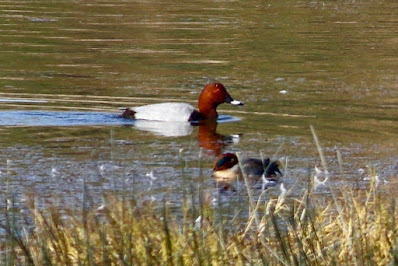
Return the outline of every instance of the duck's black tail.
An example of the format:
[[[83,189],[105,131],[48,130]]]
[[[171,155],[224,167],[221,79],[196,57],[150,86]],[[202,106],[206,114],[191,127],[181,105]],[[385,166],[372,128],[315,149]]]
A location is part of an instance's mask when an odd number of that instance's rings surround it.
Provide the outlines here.
[[[120,109],[124,112],[120,115],[120,117],[128,119],[134,119],[135,117],[135,113],[137,113],[129,108],[124,108],[126,109]]]
[[[278,162],[276,161],[271,162],[269,158],[268,158],[264,160],[264,165],[266,169],[266,177],[276,176],[276,173],[279,173],[282,177],[283,175],[280,170],[278,164]]]

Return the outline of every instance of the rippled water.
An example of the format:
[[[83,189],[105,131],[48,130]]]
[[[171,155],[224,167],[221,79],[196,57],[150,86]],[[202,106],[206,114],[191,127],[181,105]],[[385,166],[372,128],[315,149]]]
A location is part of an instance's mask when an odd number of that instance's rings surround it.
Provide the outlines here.
[[[215,156],[225,151],[241,152],[250,156],[274,156],[287,164],[288,170],[283,180],[287,188],[294,186],[293,195],[299,195],[307,186],[308,178],[321,163],[309,127],[313,124],[323,146],[331,176],[330,185],[334,187],[362,187],[367,184],[368,165],[374,165],[383,181],[394,191],[397,174],[398,105],[397,24],[395,13],[398,4],[392,1],[350,1],[330,2],[304,1],[246,1],[242,2],[232,1],[114,1],[1,1],[0,6],[0,172],[4,198],[11,192],[21,195],[34,191],[45,198],[57,197],[72,205],[80,203],[84,179],[93,195],[99,195],[104,191],[126,191],[160,199],[166,194],[177,204],[180,200],[182,184],[188,183],[214,191],[211,171]],[[221,81],[233,97],[245,103],[243,107],[220,106],[220,114],[240,120],[206,127],[150,125],[117,119],[119,108],[166,101],[181,101],[195,104],[202,87],[212,79]],[[319,188],[319,194],[327,193],[327,189]]]

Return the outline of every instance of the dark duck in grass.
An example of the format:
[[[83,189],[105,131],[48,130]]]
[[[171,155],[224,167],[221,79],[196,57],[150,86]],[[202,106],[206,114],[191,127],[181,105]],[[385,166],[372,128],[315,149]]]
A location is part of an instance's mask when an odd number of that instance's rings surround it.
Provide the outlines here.
[[[247,177],[249,182],[253,184],[260,180],[263,176],[267,180],[271,180],[275,181],[276,174],[283,175],[279,169],[278,162],[272,161],[268,158],[263,160],[254,158],[242,158],[239,165],[238,157],[233,153],[225,153],[218,157],[215,163],[213,170],[213,176],[217,182],[224,184],[239,180],[243,180],[243,174]],[[241,169],[240,164],[244,170]]]

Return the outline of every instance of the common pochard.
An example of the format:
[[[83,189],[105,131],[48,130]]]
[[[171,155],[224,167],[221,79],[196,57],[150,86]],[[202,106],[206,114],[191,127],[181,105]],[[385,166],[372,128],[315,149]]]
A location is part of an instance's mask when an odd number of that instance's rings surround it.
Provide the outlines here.
[[[256,182],[264,175],[265,178],[270,178],[276,176],[278,172],[281,176],[283,174],[279,171],[278,162],[274,161],[271,162],[269,158],[263,160],[254,158],[242,158],[240,164],[236,155],[232,153],[224,153],[217,158],[213,171],[213,176],[218,182],[229,183],[238,180],[243,180],[243,175],[240,166],[241,165],[243,169],[243,172],[249,180],[252,183]]]
[[[217,82],[213,82],[206,85],[199,96],[198,105],[198,111],[192,105],[185,103],[170,102],[146,105],[144,106],[134,107],[125,109],[121,116],[125,118],[144,120],[175,122],[192,122],[206,120],[216,120],[218,116],[216,109],[219,104],[228,103],[234,105],[244,105],[240,101],[234,100],[229,94],[221,83]]]

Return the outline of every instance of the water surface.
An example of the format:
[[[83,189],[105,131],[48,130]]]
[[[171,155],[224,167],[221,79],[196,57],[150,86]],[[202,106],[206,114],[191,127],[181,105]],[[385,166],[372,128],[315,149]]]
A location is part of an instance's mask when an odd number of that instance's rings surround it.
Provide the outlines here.
[[[293,194],[299,196],[307,187],[308,177],[312,177],[315,165],[320,166],[320,159],[309,128],[313,124],[322,143],[331,176],[329,185],[336,189],[343,187],[363,188],[367,184],[368,166],[375,166],[381,179],[394,191],[397,171],[398,116],[396,10],[398,4],[392,1],[352,1],[332,2],[300,1],[237,1],[91,1],[1,1],[0,6],[0,125],[0,167],[4,198],[13,192],[22,197],[33,190],[44,199],[59,198],[67,205],[80,205],[84,181],[95,196],[105,191],[132,194],[140,193],[157,201],[167,194],[176,205],[180,202],[182,185],[187,183],[214,190],[211,172],[215,156],[225,151],[241,152],[250,156],[273,156],[287,163],[288,170],[283,180],[287,188],[295,186]],[[183,101],[195,105],[201,89],[210,80],[217,80],[223,83],[233,97],[245,103],[244,107],[220,106],[219,113],[238,118],[239,121],[203,127],[187,127],[179,135],[163,134],[165,129],[148,130],[148,124],[141,129],[128,122],[116,119],[119,108],[166,101]],[[328,189],[319,188],[318,193],[328,195]],[[341,154],[340,165],[337,154]]]

